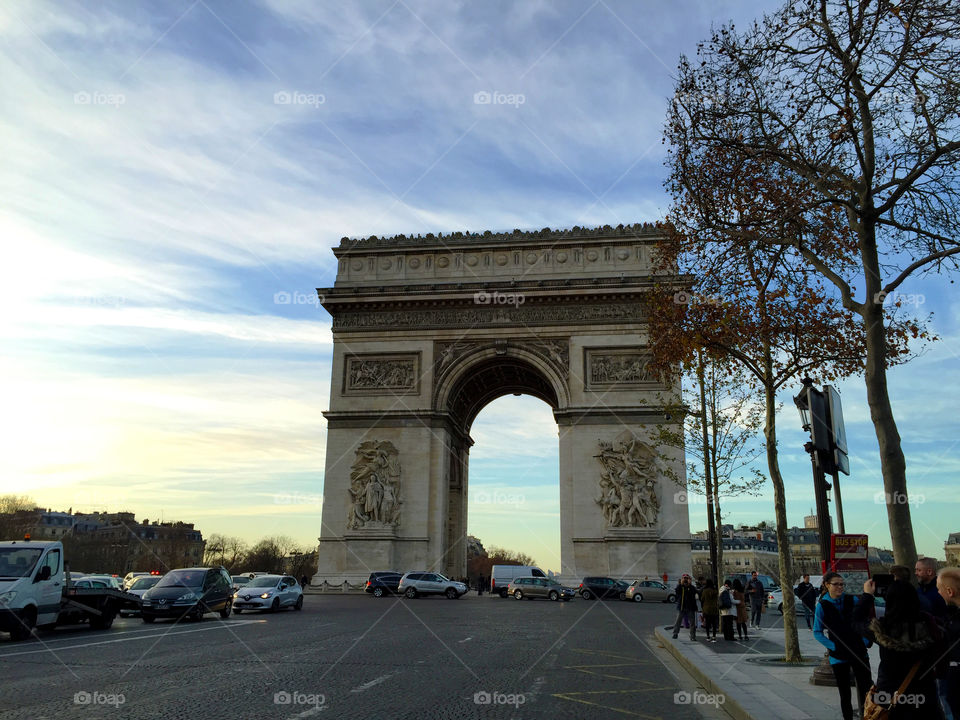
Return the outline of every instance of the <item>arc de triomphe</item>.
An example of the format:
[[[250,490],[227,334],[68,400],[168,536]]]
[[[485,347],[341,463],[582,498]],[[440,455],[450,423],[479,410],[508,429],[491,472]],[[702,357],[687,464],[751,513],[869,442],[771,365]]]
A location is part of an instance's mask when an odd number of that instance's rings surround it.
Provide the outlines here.
[[[344,239],[335,251],[338,267],[334,288],[317,291],[333,320],[333,359],[318,570],[314,584],[360,584],[372,570],[430,569],[454,576],[465,576],[470,427],[483,406],[506,394],[530,394],[550,404],[558,425],[562,578],[572,582],[587,574],[626,577],[672,575],[691,568],[688,506],[675,501],[678,487],[663,474],[664,462],[683,476],[684,454],[653,447],[651,428],[668,420],[662,405],[667,389],[646,372],[648,346],[642,297],[652,284],[650,252],[658,230],[648,224],[628,227],[382,238]]]

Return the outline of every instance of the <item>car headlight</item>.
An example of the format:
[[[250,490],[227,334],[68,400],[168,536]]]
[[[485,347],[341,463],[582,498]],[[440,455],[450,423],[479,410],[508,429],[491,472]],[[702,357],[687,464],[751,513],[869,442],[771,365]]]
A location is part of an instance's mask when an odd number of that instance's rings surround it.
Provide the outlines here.
[[[177,601],[187,601],[194,600],[198,597],[193,591],[182,594],[178,599],[177,597]]]
[[[262,599],[266,599],[270,598],[273,594],[273,591],[269,591],[262,593],[259,597]]]
[[[0,604],[7,604],[13,602],[17,595],[17,591],[11,590],[0,594]]]

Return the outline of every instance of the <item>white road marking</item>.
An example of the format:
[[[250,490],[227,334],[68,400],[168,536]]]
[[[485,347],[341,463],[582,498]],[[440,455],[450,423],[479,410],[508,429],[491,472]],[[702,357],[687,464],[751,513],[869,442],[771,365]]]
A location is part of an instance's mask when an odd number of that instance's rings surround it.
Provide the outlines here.
[[[386,680],[397,672],[394,672],[378,677],[351,690],[352,693],[357,693],[365,691]]]
[[[319,705],[297,714],[288,717],[287,720],[297,720],[303,718],[307,718],[318,714],[326,710],[328,706],[324,705]]]
[[[469,641],[472,640],[472,637],[468,637],[464,639],[458,642],[461,643],[461,644]]]
[[[232,628],[245,625],[266,623],[265,619],[235,622],[211,624],[205,627],[171,631],[155,631],[150,635],[139,635],[135,637],[118,638],[96,642],[91,642],[68,646],[58,646],[54,648],[44,647],[32,650],[0,654],[0,660],[12,657],[35,654],[56,652],[117,643],[150,639],[158,637],[170,636],[207,631],[223,628]]]

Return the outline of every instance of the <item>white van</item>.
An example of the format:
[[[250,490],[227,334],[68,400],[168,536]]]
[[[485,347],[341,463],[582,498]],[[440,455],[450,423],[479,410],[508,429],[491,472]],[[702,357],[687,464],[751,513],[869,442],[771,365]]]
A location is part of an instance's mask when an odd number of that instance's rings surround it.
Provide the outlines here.
[[[491,571],[490,593],[499,593],[501,598],[508,598],[507,589],[509,584],[517,577],[546,577],[546,574],[539,568],[535,566],[499,565],[493,565]]]

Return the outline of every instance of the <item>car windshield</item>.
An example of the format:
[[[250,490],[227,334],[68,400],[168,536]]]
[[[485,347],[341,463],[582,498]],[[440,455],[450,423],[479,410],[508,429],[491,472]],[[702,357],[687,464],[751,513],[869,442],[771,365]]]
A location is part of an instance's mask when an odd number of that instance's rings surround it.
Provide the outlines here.
[[[161,577],[159,576],[142,576],[135,579],[130,586],[130,589],[145,590],[155,586],[160,581]]]
[[[155,587],[159,588],[180,586],[190,588],[202,588],[206,572],[203,570],[176,570],[168,573],[159,581]]]
[[[256,587],[260,588],[273,587],[277,584],[280,578],[277,576],[260,576],[251,580],[246,586],[252,588]]]
[[[21,578],[29,575],[42,554],[42,550],[38,548],[4,547],[0,549],[0,577],[9,578]]]
[[[441,574],[437,573],[436,572],[436,576],[441,582],[446,581],[451,581],[447,577]]]
[[[237,585],[244,585],[250,582],[250,578],[247,576],[232,576],[232,582]]]

